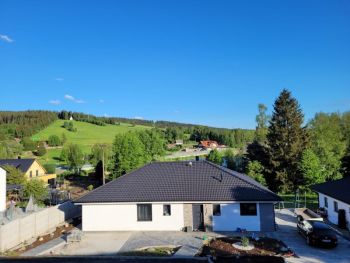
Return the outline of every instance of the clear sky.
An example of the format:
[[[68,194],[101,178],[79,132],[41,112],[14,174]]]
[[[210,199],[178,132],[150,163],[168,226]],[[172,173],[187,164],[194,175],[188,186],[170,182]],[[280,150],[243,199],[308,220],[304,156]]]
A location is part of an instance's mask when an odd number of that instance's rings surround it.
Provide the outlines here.
[[[288,88],[299,101],[308,120],[317,112],[345,111],[350,109],[350,0],[268,1],[234,1],[172,0],[78,1],[0,0],[0,110],[42,109],[57,110],[65,109],[100,115],[177,121],[232,128],[254,128],[258,103],[265,103],[271,111],[273,102],[283,88]]]

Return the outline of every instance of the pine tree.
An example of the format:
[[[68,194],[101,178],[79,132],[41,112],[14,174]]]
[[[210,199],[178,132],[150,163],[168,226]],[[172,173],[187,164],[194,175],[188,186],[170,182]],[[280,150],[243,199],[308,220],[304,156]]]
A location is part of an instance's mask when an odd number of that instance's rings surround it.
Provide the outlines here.
[[[308,139],[308,135],[305,127],[303,127],[303,122],[304,116],[296,99],[292,97],[291,93],[287,90],[283,90],[280,95],[276,100],[274,104],[274,109],[268,130],[267,139],[267,143],[269,147],[269,152],[271,164],[271,172],[269,180],[267,180],[271,189],[275,190],[290,191],[295,191],[302,182],[302,176],[298,171],[298,164],[301,159],[302,154],[307,145]]]

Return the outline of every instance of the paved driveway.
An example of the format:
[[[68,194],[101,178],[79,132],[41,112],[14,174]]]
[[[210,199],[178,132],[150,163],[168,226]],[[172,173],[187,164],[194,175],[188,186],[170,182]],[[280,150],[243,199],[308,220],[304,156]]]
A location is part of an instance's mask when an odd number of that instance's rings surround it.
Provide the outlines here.
[[[145,247],[152,246],[166,246],[168,245],[181,246],[180,250],[177,251],[174,255],[174,257],[191,257],[195,255],[203,244],[202,237],[203,233],[195,233],[197,232],[189,233],[168,231],[164,231],[158,232],[151,231],[149,232],[134,232],[127,241],[121,248],[119,252],[131,251]]]
[[[338,236],[339,243],[337,247],[333,249],[328,249],[313,247],[308,246],[304,238],[300,236],[297,232],[296,223],[297,222],[296,218],[292,212],[286,209],[276,212],[276,220],[279,226],[279,230],[273,234],[277,238],[283,241],[297,254],[298,258],[290,258],[286,261],[291,263],[298,262],[323,263],[350,263],[350,242],[342,237]]]
[[[85,232],[82,241],[77,243],[72,243],[68,244],[62,248],[57,250],[52,254],[61,255],[82,255],[86,256],[91,255],[105,255],[103,256],[112,255],[116,255],[120,249],[130,237],[132,233],[130,232]]]

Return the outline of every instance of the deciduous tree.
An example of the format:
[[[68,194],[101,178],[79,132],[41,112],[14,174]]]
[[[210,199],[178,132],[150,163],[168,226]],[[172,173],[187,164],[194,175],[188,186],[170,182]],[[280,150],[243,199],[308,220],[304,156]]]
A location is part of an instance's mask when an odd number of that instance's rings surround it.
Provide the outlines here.
[[[267,185],[266,182],[264,175],[264,168],[262,164],[260,162],[256,161],[249,161],[247,165],[246,172],[247,175],[251,177],[255,180],[261,184],[265,186]]]
[[[9,184],[15,184],[24,185],[26,181],[26,178],[24,173],[20,170],[14,167],[9,165],[5,165],[3,168],[6,170],[7,174],[6,179],[6,183]]]
[[[222,158],[223,158],[219,151],[217,149],[213,149],[212,152],[211,150],[207,157],[207,160],[216,164],[221,165],[222,165]]]
[[[138,135],[134,132],[130,132],[123,134],[118,134],[115,139],[113,147],[114,159],[114,177],[118,177],[144,165],[147,162],[151,160],[151,156],[147,155],[147,153],[143,144]]]
[[[325,181],[324,172],[325,170],[316,154],[310,149],[306,149],[303,153],[302,158],[299,164],[299,170],[303,177],[303,181],[302,185],[305,190],[310,190],[310,185],[324,182]]]

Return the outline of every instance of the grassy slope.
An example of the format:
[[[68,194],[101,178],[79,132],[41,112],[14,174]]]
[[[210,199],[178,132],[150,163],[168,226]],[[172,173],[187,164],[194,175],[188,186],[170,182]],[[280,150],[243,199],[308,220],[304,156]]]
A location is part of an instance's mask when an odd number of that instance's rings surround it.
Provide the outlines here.
[[[135,125],[135,126],[128,124],[113,125],[99,126],[84,122],[73,121],[74,127],[77,128],[77,132],[71,132],[62,127],[64,122],[63,120],[57,120],[51,125],[32,137],[35,140],[41,140],[39,141],[47,140],[50,135],[58,135],[60,138],[64,132],[67,138],[67,143],[74,143],[80,145],[84,153],[90,153],[91,146],[97,143],[103,143],[112,144],[116,134],[145,129],[149,129],[151,127]],[[50,149],[46,155],[40,158],[43,163],[57,163],[57,160],[54,160],[55,158],[60,156],[61,149]]]

